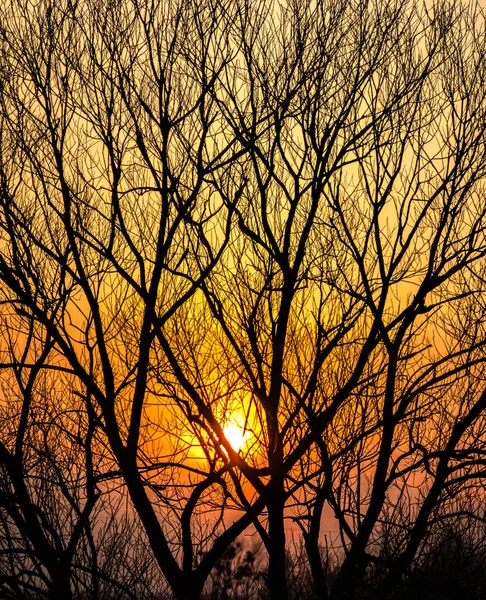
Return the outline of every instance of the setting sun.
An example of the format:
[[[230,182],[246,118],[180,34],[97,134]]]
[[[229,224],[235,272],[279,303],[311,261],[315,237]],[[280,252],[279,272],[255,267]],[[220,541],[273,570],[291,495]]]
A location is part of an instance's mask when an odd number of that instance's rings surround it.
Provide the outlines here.
[[[229,422],[223,429],[223,433],[233,449],[238,452],[242,449],[250,436],[250,432],[246,430],[241,426],[237,424]]]
[[[486,0],[0,0],[0,599],[112,600],[119,598],[173,600],[383,600],[486,599],[486,57]]]

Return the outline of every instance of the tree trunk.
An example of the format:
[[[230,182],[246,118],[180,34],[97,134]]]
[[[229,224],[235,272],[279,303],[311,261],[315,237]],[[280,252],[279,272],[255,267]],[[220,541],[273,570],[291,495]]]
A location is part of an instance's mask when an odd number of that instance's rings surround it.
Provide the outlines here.
[[[175,596],[177,600],[199,600],[202,593],[203,586],[198,582],[193,580],[195,578],[190,578],[182,587],[175,591]]]
[[[365,572],[365,569],[360,561],[353,563],[346,558],[344,565],[339,572],[338,576],[329,596],[330,600],[354,600],[356,589],[359,581]]]
[[[284,522],[284,491],[282,482],[278,482],[270,495],[269,501],[267,502],[269,531],[268,542],[269,563],[268,570],[268,586],[271,600],[288,600],[289,597],[288,592],[286,572],[286,544]]]
[[[49,589],[49,595],[52,600],[72,600],[71,577],[70,568],[60,565],[57,573],[52,579],[51,585]]]
[[[327,488],[330,482],[330,478],[326,478],[326,483],[316,494],[313,512],[310,522],[309,530],[304,535],[304,540],[306,552],[313,580],[314,588],[319,594],[320,600],[327,600],[328,596],[328,588],[327,575],[323,567],[321,553],[319,547],[319,539],[321,528],[321,522],[324,504],[327,494]],[[325,456],[327,456],[327,451],[324,447]],[[326,554],[326,561],[329,558]]]
[[[318,539],[314,539],[314,537],[308,536],[305,539],[305,544],[307,556],[313,580],[314,588],[318,593],[321,600],[327,600],[328,596],[328,590],[326,576],[322,563],[322,558],[319,550]]]

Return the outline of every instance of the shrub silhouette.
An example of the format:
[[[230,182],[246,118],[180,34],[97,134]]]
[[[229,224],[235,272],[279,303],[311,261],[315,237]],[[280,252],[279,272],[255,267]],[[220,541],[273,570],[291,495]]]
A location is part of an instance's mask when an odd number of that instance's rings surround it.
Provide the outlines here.
[[[248,547],[238,540],[229,546],[216,565],[211,576],[206,594],[207,600],[243,600],[260,597],[264,573],[260,570],[257,558],[257,550],[253,547]]]

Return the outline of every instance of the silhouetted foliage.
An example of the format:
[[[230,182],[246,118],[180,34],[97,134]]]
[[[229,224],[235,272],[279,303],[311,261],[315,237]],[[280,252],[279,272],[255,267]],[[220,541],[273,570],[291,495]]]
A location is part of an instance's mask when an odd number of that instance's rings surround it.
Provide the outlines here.
[[[215,566],[211,574],[204,597],[213,600],[245,600],[252,597],[256,598],[260,595],[262,588],[263,571],[259,568],[256,549],[244,547],[240,541],[236,541],[228,547]]]

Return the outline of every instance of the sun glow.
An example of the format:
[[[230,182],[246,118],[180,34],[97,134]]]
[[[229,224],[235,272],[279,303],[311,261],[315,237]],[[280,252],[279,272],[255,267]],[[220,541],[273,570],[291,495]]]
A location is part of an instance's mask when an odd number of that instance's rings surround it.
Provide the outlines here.
[[[223,427],[223,432],[226,438],[235,452],[238,452],[243,449],[250,436],[250,432],[248,431],[242,426],[234,422],[228,422],[224,428]]]

